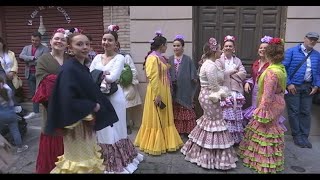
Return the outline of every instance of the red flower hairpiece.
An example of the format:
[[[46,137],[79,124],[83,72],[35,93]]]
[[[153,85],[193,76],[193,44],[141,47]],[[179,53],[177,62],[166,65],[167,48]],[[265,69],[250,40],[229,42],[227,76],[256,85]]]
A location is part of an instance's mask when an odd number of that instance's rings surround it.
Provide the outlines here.
[[[272,38],[270,42],[270,44],[278,44],[283,45],[284,43],[283,39],[279,38]]]

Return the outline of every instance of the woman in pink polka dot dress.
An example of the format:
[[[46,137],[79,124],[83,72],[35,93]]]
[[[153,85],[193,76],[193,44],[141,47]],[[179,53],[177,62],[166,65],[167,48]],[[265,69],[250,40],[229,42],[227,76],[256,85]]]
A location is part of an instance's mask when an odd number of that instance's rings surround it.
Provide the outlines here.
[[[185,156],[185,160],[189,161],[207,169],[217,169],[226,170],[236,168],[236,161],[238,160],[234,149],[233,148],[234,141],[228,129],[226,121],[223,118],[222,110],[220,104],[220,99],[228,96],[228,89],[220,85],[223,83],[224,77],[223,71],[215,64],[215,60],[219,58],[221,54],[221,47],[214,38],[210,38],[203,48],[204,56],[204,62],[201,67],[199,75],[201,88],[199,99],[200,104],[204,112],[203,116],[198,119],[196,127],[190,132],[188,140],[182,148],[181,151]]]

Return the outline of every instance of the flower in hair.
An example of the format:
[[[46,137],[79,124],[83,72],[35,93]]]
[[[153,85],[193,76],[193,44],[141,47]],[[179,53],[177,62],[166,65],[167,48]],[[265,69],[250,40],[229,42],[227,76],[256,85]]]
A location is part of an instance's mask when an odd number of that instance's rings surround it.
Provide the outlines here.
[[[271,39],[270,44],[277,44],[284,45],[284,43],[283,39],[279,38],[272,38],[272,41]]]
[[[177,35],[176,34],[175,39],[179,39],[184,40],[184,36],[182,35]]]
[[[217,47],[217,42],[215,38],[212,37],[208,39],[210,40],[208,41],[210,49],[213,51],[216,51],[218,46]]]
[[[69,31],[72,33],[81,33],[83,31],[81,29],[74,27],[76,28],[71,28]]]
[[[217,43],[216,39],[211,37],[209,40],[209,44],[212,45],[217,45]]]
[[[56,33],[65,33],[65,29],[63,28],[59,28],[54,31]]]
[[[159,30],[158,30],[155,32],[156,36],[162,36],[163,35],[161,31]]]
[[[116,32],[120,29],[119,26],[115,25],[109,25],[108,28],[109,31],[115,31]]]
[[[224,42],[229,41],[227,40],[235,41],[235,37],[230,35],[228,35],[224,38]]]
[[[268,36],[263,36],[265,37],[261,38],[261,43],[270,43],[270,42],[272,39],[272,37]]]
[[[82,33],[83,31],[81,29],[77,28],[72,28],[68,30],[66,30],[62,29],[64,28],[59,28],[57,31],[60,29],[63,30],[61,29],[65,30],[64,31],[64,37],[68,37],[70,35],[74,33]]]
[[[71,30],[65,30],[64,35],[64,37],[67,37],[71,34],[73,33],[69,31]]]
[[[64,37],[67,37],[66,32],[67,31],[63,28],[60,28],[56,29],[53,33],[53,34],[57,33],[61,33],[64,34]]]

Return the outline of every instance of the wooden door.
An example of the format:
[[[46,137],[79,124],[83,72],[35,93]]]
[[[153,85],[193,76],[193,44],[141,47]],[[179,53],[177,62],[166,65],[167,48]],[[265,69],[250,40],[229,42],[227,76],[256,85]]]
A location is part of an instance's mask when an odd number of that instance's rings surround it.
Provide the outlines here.
[[[223,39],[226,35],[232,35],[236,37],[236,54],[242,61],[249,73],[251,72],[250,68],[252,63],[257,57],[257,50],[260,43],[260,39],[265,35],[280,37],[281,33],[284,29],[282,25],[284,17],[285,7],[281,6],[196,6],[194,9],[194,43],[193,51],[195,59],[199,60],[202,53],[202,47],[207,40],[211,37],[215,37],[218,42],[222,43]]]
[[[257,59],[257,52],[260,40],[264,35],[275,37],[283,37],[285,28],[284,24],[286,9],[286,7],[282,6],[195,6],[193,9],[194,20],[193,43],[194,41],[193,50],[194,60],[199,61],[202,54],[202,47],[210,37],[214,37],[222,44],[223,40],[226,35],[232,35],[236,37],[236,55],[240,58],[250,77],[252,63]],[[197,100],[198,94],[200,90],[198,89],[195,99],[197,116],[202,115],[202,110]],[[244,108],[251,105],[251,96],[245,93],[246,101]]]

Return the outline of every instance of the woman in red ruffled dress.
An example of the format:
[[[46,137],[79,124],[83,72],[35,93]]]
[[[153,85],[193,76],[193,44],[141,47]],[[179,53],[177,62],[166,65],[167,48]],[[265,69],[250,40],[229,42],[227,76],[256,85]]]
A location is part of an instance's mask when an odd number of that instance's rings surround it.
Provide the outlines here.
[[[36,80],[37,90],[32,100],[35,102],[42,103],[44,107],[43,112],[43,116],[42,129],[40,137],[39,147],[37,159],[36,164],[36,173],[49,173],[55,166],[55,162],[59,160],[57,157],[62,155],[64,151],[63,142],[62,136],[58,136],[47,135],[44,130],[46,125],[47,115],[47,110],[48,100],[56,80],[59,69],[62,65],[65,59],[67,59],[67,55],[64,53],[67,46],[67,42],[65,30],[59,27],[54,33],[52,38],[50,42],[52,50],[50,53],[43,54],[38,60],[36,67]]]

